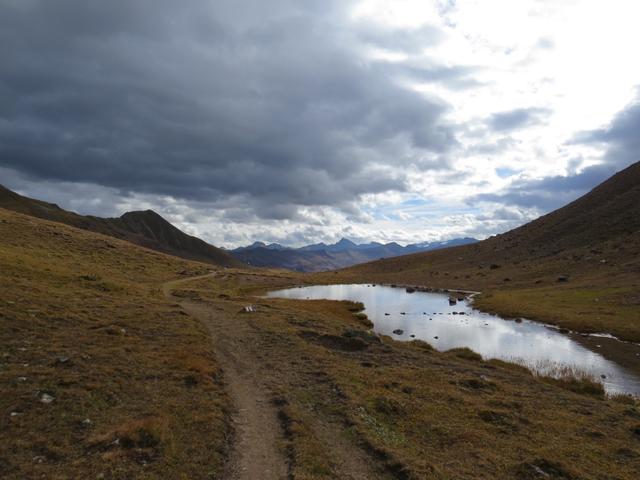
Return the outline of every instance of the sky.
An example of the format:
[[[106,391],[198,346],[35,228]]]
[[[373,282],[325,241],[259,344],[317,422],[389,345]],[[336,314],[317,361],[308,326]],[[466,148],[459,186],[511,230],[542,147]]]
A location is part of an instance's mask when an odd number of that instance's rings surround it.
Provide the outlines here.
[[[626,0],[275,0],[109,0],[0,0],[0,183],[23,194],[48,201],[83,214],[118,216],[129,210],[153,209],[182,229],[216,245],[231,248],[260,240],[294,246],[340,239],[408,243],[472,236],[480,239],[509,230],[578,198],[609,176],[640,159],[640,63],[638,59],[640,3]]]

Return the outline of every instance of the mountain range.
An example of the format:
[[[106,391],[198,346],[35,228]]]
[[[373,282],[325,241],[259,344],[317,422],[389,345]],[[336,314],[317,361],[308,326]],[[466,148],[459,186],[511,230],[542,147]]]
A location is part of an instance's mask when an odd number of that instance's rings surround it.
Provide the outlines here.
[[[289,248],[276,243],[266,244],[262,242],[255,242],[248,246],[229,251],[235,258],[247,264],[258,267],[282,268],[304,272],[318,272],[337,269],[384,258],[390,258],[420,252],[424,252],[456,246],[472,244],[479,241],[473,238],[458,238],[446,241],[418,243],[402,246],[394,242],[385,244],[374,242],[363,244],[357,244],[347,239],[343,238],[335,244],[318,243],[297,248]]]
[[[249,246],[228,251],[214,246],[198,238],[185,233],[152,210],[126,212],[121,217],[109,218],[81,215],[61,208],[55,204],[23,196],[0,185],[0,207],[17,212],[121,239],[147,248],[183,258],[228,267],[244,267],[248,265],[259,267],[281,268],[305,272],[317,272],[346,267],[374,260],[476,242],[476,239],[464,238],[441,242],[428,242],[402,246],[396,243],[383,244],[374,242],[358,245],[344,238],[335,244],[318,243],[295,249],[276,244],[255,243]]]

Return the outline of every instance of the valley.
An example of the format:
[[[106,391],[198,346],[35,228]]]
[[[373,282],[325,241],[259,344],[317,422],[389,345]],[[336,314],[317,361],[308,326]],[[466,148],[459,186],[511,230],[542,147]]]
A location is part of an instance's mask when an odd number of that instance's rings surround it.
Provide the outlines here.
[[[640,2],[423,0],[264,1],[250,0],[129,1],[73,0],[0,0],[0,480],[640,480],[640,69],[638,61]]]
[[[342,301],[266,298],[265,293],[290,287],[353,282],[394,283],[419,287],[482,290],[472,305],[487,310],[512,311],[514,316],[536,318],[582,332],[611,332],[630,340],[638,337],[637,309],[633,304],[637,265],[635,234],[615,233],[615,217],[609,212],[601,217],[612,224],[598,239],[564,239],[566,251],[542,242],[545,251],[527,261],[519,230],[477,244],[383,260],[339,271],[308,274],[282,270],[235,268],[181,259],[108,236],[0,208],[1,321],[3,441],[0,448],[0,470],[5,478],[62,478],[98,475],[102,478],[268,478],[320,479],[325,478],[519,478],[633,479],[640,468],[640,406],[637,399],[624,394],[606,393],[598,379],[571,375],[547,376],[502,360],[486,358],[467,348],[435,348],[428,342],[372,332],[373,323],[362,311],[365,305]],[[539,235],[544,235],[543,221],[559,225],[567,215],[561,210],[538,223]],[[611,203],[628,197],[625,189],[619,196],[608,194]],[[598,248],[597,261],[591,263],[589,252]],[[635,228],[629,216],[623,228]]]

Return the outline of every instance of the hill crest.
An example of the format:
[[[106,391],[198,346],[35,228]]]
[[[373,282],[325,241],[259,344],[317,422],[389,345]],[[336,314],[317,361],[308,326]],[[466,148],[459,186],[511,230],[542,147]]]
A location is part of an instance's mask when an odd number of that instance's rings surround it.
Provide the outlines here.
[[[84,216],[61,208],[55,204],[23,196],[5,187],[0,184],[0,207],[9,210],[99,233],[121,239],[154,250],[190,260],[195,260],[222,266],[243,266],[242,262],[234,258],[226,252],[182,231],[173,225],[156,212],[152,210],[126,212],[122,216],[114,218],[104,218],[93,216]]]

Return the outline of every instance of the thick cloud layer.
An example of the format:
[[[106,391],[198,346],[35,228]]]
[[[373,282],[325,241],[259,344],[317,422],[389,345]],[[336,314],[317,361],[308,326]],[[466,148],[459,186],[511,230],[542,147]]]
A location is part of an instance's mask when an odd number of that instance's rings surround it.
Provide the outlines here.
[[[149,193],[190,200],[214,201],[237,196],[259,216],[289,219],[299,206],[330,205],[345,208],[362,194],[406,190],[406,168],[415,164],[441,166],[433,160],[456,144],[454,130],[443,119],[447,104],[401,87],[396,78],[408,69],[385,62],[364,62],[362,51],[381,43],[400,51],[438,42],[439,32],[434,28],[422,28],[412,32],[368,29],[354,25],[346,29],[349,2],[243,1],[215,1],[195,0],[185,3],[163,0],[72,1],[27,0],[3,2],[0,6],[0,46],[2,58],[0,80],[0,164],[36,178],[97,184],[127,192]],[[413,73],[434,82],[463,82],[469,70],[431,66],[413,69]]]
[[[128,209],[153,208],[179,226],[218,245],[233,246],[258,240],[295,244],[335,241],[344,236],[360,240],[412,242],[497,233],[566,203],[638,158],[639,101],[615,115],[640,79],[634,46],[640,39],[635,21],[640,8],[633,2],[546,2],[540,0],[464,2],[444,0],[272,0],[55,0],[0,0],[0,182],[29,196],[44,199],[84,214],[117,215]],[[603,35],[593,37],[593,26],[601,23]]]

